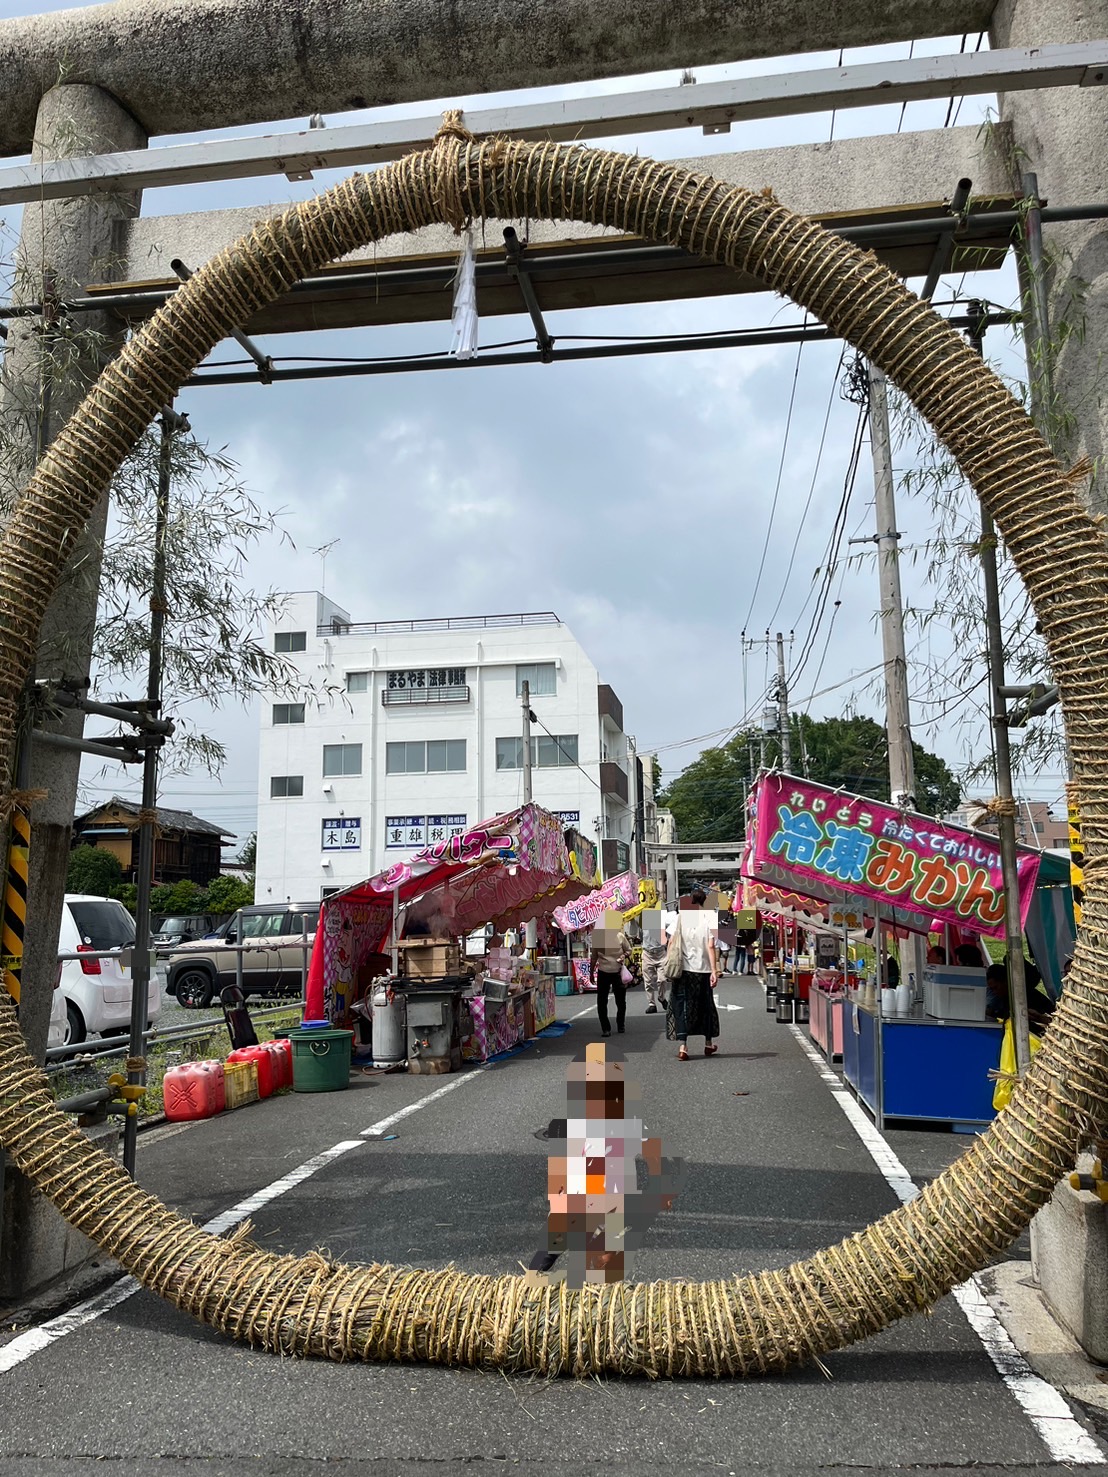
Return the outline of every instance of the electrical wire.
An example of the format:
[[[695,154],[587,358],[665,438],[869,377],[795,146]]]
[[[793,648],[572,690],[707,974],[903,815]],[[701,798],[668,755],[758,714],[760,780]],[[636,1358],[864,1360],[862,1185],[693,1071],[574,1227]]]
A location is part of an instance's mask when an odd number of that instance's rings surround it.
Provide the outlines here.
[[[547,736],[554,740],[561,754],[570,761],[570,765],[579,769],[599,791],[603,794],[602,786],[577,760],[573,758],[563,746],[560,738],[552,733],[532,711],[531,721],[539,726]]]
[[[780,594],[768,624],[773,625],[787,591],[804,525],[814,497],[828,430],[831,413],[834,406],[839,379],[846,353],[846,344],[843,345],[833,376],[832,385],[824,418],[814,467],[806,501],[798,522]]]
[[[826,574],[822,582],[816,605],[800,655],[789,676],[789,687],[793,686],[809,659],[820,627],[838,563],[839,551],[845,530],[850,501],[859,465],[865,427],[868,420],[868,406],[861,405],[859,411],[850,457],[841,496],[828,546],[828,555],[825,561]]]
[[[749,626],[755,605],[765,565],[780,493],[795,402],[799,372],[804,346],[803,339],[798,345],[776,480],[764,543],[747,616],[742,625],[744,630]]]

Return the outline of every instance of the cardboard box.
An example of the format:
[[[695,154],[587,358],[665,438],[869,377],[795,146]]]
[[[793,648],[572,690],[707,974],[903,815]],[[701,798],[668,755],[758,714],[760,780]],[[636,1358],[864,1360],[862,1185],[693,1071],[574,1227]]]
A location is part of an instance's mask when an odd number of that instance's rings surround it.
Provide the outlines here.
[[[459,974],[462,966],[461,949],[455,943],[433,943],[429,944],[408,944],[404,949],[403,955],[407,977],[414,980],[439,978]]]

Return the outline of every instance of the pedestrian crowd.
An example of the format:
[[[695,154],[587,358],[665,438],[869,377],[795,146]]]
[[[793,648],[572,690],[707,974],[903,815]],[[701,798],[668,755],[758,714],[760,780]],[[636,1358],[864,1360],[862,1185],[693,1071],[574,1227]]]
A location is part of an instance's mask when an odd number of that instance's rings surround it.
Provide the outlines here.
[[[719,1017],[713,993],[723,973],[754,974],[754,929],[734,929],[734,969],[727,969],[732,949],[730,939],[721,931],[717,912],[705,909],[707,894],[697,887],[689,894],[685,908],[661,914],[661,928],[646,928],[641,941],[639,967],[647,1003],[645,1014],[666,1013],[666,1038],[677,1043],[678,1060],[689,1060],[689,1037],[703,1037],[705,1057],[718,1051]],[[597,991],[597,1014],[602,1036],[611,1036],[609,1003],[614,998],[617,1034],[625,1032],[627,987],[634,982],[632,963],[634,946],[626,930],[596,928],[592,935],[590,960]]]

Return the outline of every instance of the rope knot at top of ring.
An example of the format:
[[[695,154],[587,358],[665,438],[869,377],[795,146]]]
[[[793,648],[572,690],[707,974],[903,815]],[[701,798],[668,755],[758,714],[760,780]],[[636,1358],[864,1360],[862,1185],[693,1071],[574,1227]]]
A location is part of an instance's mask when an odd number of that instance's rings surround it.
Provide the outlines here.
[[[444,110],[442,123],[433,141],[433,150],[438,166],[434,195],[444,219],[458,235],[469,225],[471,217],[463,200],[460,172],[454,159],[447,160],[446,154],[454,154],[475,142],[473,135],[465,126],[463,110],[458,109]]]

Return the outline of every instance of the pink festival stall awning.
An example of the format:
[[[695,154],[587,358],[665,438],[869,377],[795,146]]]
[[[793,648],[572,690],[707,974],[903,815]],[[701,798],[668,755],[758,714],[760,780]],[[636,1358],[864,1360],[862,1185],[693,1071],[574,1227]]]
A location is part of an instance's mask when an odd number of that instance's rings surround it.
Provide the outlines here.
[[[1004,895],[997,838],[775,772],[761,777],[755,790],[753,832],[743,864],[744,875],[770,886],[841,904],[845,896],[881,904],[884,920],[920,933],[945,923],[982,934],[999,936],[1004,934]],[[1027,919],[1040,864],[1040,853],[1020,847],[1018,865],[1021,923]]]
[[[418,901],[418,911],[433,933],[453,937],[500,920],[521,920],[551,911],[556,901],[572,900],[589,889],[574,875],[559,818],[532,803],[418,852],[377,875],[324,899],[309,968],[306,996],[306,1019],[342,1019],[352,1000],[359,964],[370,954],[382,952],[389,944],[394,894],[401,905]]]

